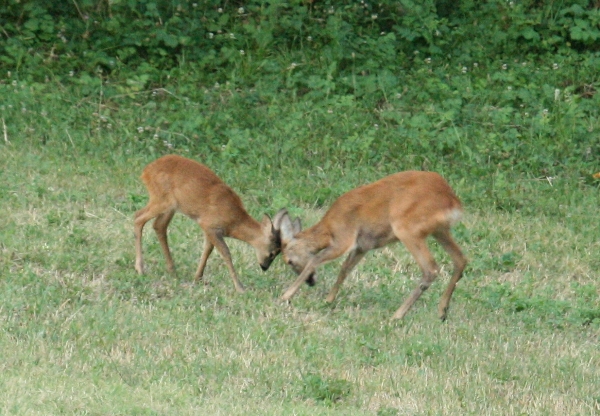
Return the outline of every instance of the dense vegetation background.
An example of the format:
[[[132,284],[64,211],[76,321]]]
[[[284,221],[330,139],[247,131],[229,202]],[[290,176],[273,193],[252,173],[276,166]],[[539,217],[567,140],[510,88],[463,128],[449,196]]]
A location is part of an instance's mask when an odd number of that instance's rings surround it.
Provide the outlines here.
[[[597,167],[600,144],[598,133],[600,46],[600,10],[595,2],[582,0],[554,2],[520,1],[381,1],[377,2],[283,1],[97,1],[46,2],[9,0],[0,7],[2,34],[0,57],[4,118],[9,139],[30,128],[40,136],[83,122],[87,128],[71,132],[73,141],[91,150],[170,151],[188,151],[224,162],[268,164],[274,172],[288,166],[329,171],[331,165],[347,169],[391,171],[419,167],[444,170],[449,175],[487,177],[514,172],[533,178],[566,175],[588,179]],[[25,111],[31,118],[14,116]],[[312,202],[301,193],[295,197]]]
[[[7,217],[0,224],[0,381],[2,414],[367,414],[596,414],[599,410],[600,245],[598,223],[600,156],[600,5],[599,1],[473,0],[290,1],[8,0],[0,1],[0,206]],[[146,163],[166,153],[178,153],[206,163],[237,191],[254,217],[286,207],[312,225],[338,195],[358,185],[407,168],[435,170],[445,175],[464,203],[467,215],[453,233],[471,260],[445,325],[436,321],[434,304],[444,288],[447,268],[403,323],[387,320],[418,281],[420,271],[402,247],[392,247],[369,254],[346,283],[334,306],[322,302],[340,264],[324,267],[315,289],[303,289],[290,306],[276,300],[293,276],[278,259],[267,274],[260,274],[249,247],[231,242],[234,264],[252,295],[234,296],[223,261],[214,254],[208,264],[209,287],[189,284],[200,250],[199,229],[186,218],[176,216],[169,234],[180,276],[167,276],[156,238],[148,226],[145,241],[148,275],[138,276],[133,269],[132,215],[147,202],[138,174]],[[448,263],[440,249],[432,245],[440,264]]]

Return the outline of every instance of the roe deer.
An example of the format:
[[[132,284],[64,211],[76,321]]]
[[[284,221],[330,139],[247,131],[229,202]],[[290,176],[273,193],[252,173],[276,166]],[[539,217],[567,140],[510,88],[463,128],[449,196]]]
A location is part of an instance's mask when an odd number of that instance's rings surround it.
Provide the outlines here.
[[[236,289],[240,294],[245,290],[234,269],[229,249],[223,237],[231,237],[248,243],[254,247],[259,264],[266,271],[281,249],[279,232],[274,227],[270,218],[265,214],[261,223],[252,218],[245,209],[238,195],[207,167],[195,161],[176,155],[170,155],[159,158],[146,166],[141,176],[149,194],[149,202],[145,207],[135,213],[134,228],[135,235],[136,259],[135,267],[138,273],[143,274],[142,233],[145,223],[155,217],[153,225],[165,257],[168,271],[174,273],[175,269],[167,241],[167,228],[176,211],[180,211],[198,223],[205,233],[204,249],[195,276],[196,281],[201,280],[208,258],[215,247],[224,259]],[[275,219],[279,221],[286,211],[281,209]]]
[[[319,222],[302,232],[299,219],[292,221],[286,213],[281,220],[280,227],[283,258],[299,276],[283,295],[282,300],[289,300],[305,281],[310,284],[314,283],[315,270],[320,265],[348,253],[341,267],[337,280],[326,299],[329,303],[334,300],[342,283],[350,272],[369,250],[381,247],[399,240],[406,246],[421,268],[423,275],[422,280],[409,297],[395,313],[392,318],[402,319],[414,303],[435,279],[438,268],[426,244],[426,238],[432,234],[452,258],[454,265],[452,278],[439,304],[439,318],[445,320],[453,291],[462,274],[467,262],[460,249],[451,237],[450,226],[461,218],[462,212],[461,203],[447,182],[437,172],[407,171],[397,173],[370,184],[359,187],[346,193],[337,199]]]

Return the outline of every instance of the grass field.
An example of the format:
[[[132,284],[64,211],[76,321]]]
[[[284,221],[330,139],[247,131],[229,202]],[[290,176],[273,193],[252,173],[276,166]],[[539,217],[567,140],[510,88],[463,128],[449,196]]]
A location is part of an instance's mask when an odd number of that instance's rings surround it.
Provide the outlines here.
[[[403,322],[394,322],[389,319],[420,278],[417,266],[400,244],[370,253],[349,278],[332,306],[323,301],[335,277],[339,261],[321,268],[315,288],[303,287],[289,306],[277,299],[296,276],[277,259],[267,274],[260,271],[251,246],[229,239],[235,265],[249,293],[237,295],[220,256],[212,254],[206,272],[207,286],[192,283],[203,240],[199,227],[179,214],[170,228],[170,240],[179,275],[167,275],[157,239],[149,225],[144,235],[147,274],[139,277],[134,270],[132,214],[146,203],[145,190],[137,177],[150,157],[139,155],[117,158],[106,154],[72,153],[22,147],[14,141],[0,147],[0,202],[5,218],[0,225],[0,371],[0,414],[176,414],[421,415],[430,414],[591,415],[600,413],[600,337],[598,193],[574,190],[560,181],[528,181],[514,198],[535,203],[529,210],[507,212],[492,208],[466,208],[467,215],[454,234],[471,261],[456,291],[447,322],[437,320],[437,302],[447,282],[450,259],[431,243],[443,270],[440,278],[421,298]],[[261,190],[260,200],[270,201],[271,189],[264,189],[265,177],[239,177],[232,187]],[[293,203],[289,207],[309,225],[317,221],[324,209]],[[273,215],[280,206],[260,206],[250,190],[241,197],[256,218],[264,211]],[[468,180],[454,185],[458,194],[474,195]],[[344,184],[348,190],[360,183],[353,178]],[[332,170],[330,181],[339,179]]]

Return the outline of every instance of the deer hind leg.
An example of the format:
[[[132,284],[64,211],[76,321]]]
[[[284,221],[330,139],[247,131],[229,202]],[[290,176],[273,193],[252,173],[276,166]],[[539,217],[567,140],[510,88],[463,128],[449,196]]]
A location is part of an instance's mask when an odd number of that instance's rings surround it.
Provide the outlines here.
[[[199,281],[202,280],[205,267],[206,267],[207,261],[214,248],[214,246],[211,242],[209,238],[205,236],[203,252],[195,276],[195,281]]]
[[[442,321],[446,319],[450,301],[452,295],[457,283],[461,278],[466,265],[467,261],[461,250],[451,236],[449,228],[447,228],[436,231],[433,235],[451,257],[454,265],[454,268],[452,276],[447,288],[441,298],[438,310],[439,312],[439,316]]]
[[[135,213],[134,218],[134,226],[135,246],[136,254],[135,269],[139,274],[143,274],[144,270],[142,248],[142,239],[143,229],[146,223],[160,214],[162,212],[157,208],[159,207],[151,202],[146,205],[146,206]]]
[[[355,249],[350,252],[348,256],[345,260],[341,267],[341,269],[336,282],[330,291],[326,299],[327,302],[333,302],[336,297],[340,287],[346,278],[347,276],[366,254],[366,251]]]
[[[175,213],[174,209],[167,211],[162,213],[157,216],[153,224],[153,227],[155,231],[166,260],[166,265],[168,272],[175,274],[175,268],[168,244],[167,235],[167,229]]]
[[[435,279],[437,275],[438,269],[437,265],[426,244],[425,236],[415,236],[401,235],[399,238],[413,256],[421,268],[423,275],[421,281],[393,316],[393,319],[401,319],[405,316],[416,301]]]
[[[140,274],[144,273],[143,259],[142,248],[142,238],[143,228],[145,224],[151,217],[147,217],[146,213],[149,207],[145,207],[135,213],[134,220],[134,226],[135,246],[136,256],[135,267],[136,271]]]
[[[228,269],[236,290],[239,293],[244,293],[245,289],[240,281],[236,272],[234,268],[229,248],[228,247],[225,242],[222,234],[218,232],[207,231],[205,230],[206,237],[210,242],[217,250],[224,260]],[[205,253],[207,258],[210,253],[206,254],[208,250],[206,244],[203,256],[203,258]],[[199,268],[203,265],[200,263]]]

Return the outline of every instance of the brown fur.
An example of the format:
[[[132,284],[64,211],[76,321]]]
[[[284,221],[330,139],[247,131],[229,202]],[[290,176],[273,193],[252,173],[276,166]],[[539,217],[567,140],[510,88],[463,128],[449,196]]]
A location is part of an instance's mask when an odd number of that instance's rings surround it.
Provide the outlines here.
[[[238,195],[207,167],[195,161],[176,155],[169,155],[160,158],[146,166],[141,176],[149,194],[149,202],[145,207],[135,213],[134,228],[136,243],[136,259],[135,268],[141,275],[144,271],[142,252],[142,234],[145,223],[151,219],[156,218],[153,224],[166,259],[167,269],[171,272],[175,271],[167,240],[167,228],[176,211],[180,211],[198,223],[205,233],[204,250],[195,276],[195,280],[201,280],[207,260],[215,247],[224,259],[237,291],[242,293],[244,289],[234,269],[229,249],[223,237],[231,237],[248,243],[255,248],[258,261],[265,271],[280,251],[279,235],[268,216],[265,214],[261,223],[252,218],[245,209]]]
[[[449,285],[440,302],[439,315],[442,320],[446,318],[449,303],[456,284],[461,277],[467,262],[460,249],[451,237],[450,228],[453,223],[459,220],[462,213],[462,205],[448,184],[439,174],[432,172],[408,171],[394,174],[373,183],[351,190],[337,199],[319,222],[310,228],[302,231],[298,219],[293,223],[287,214],[281,221],[282,249],[284,260],[300,275],[281,297],[288,301],[305,281],[313,281],[316,268],[320,265],[348,253],[336,281],[327,298],[328,303],[334,300],[341,285],[349,273],[368,251],[399,240],[407,247],[421,268],[423,277],[419,285],[393,316],[398,319],[403,318],[414,303],[433,281],[437,275],[438,267],[427,246],[426,239],[429,235],[434,236],[451,256],[454,264],[454,271]]]

